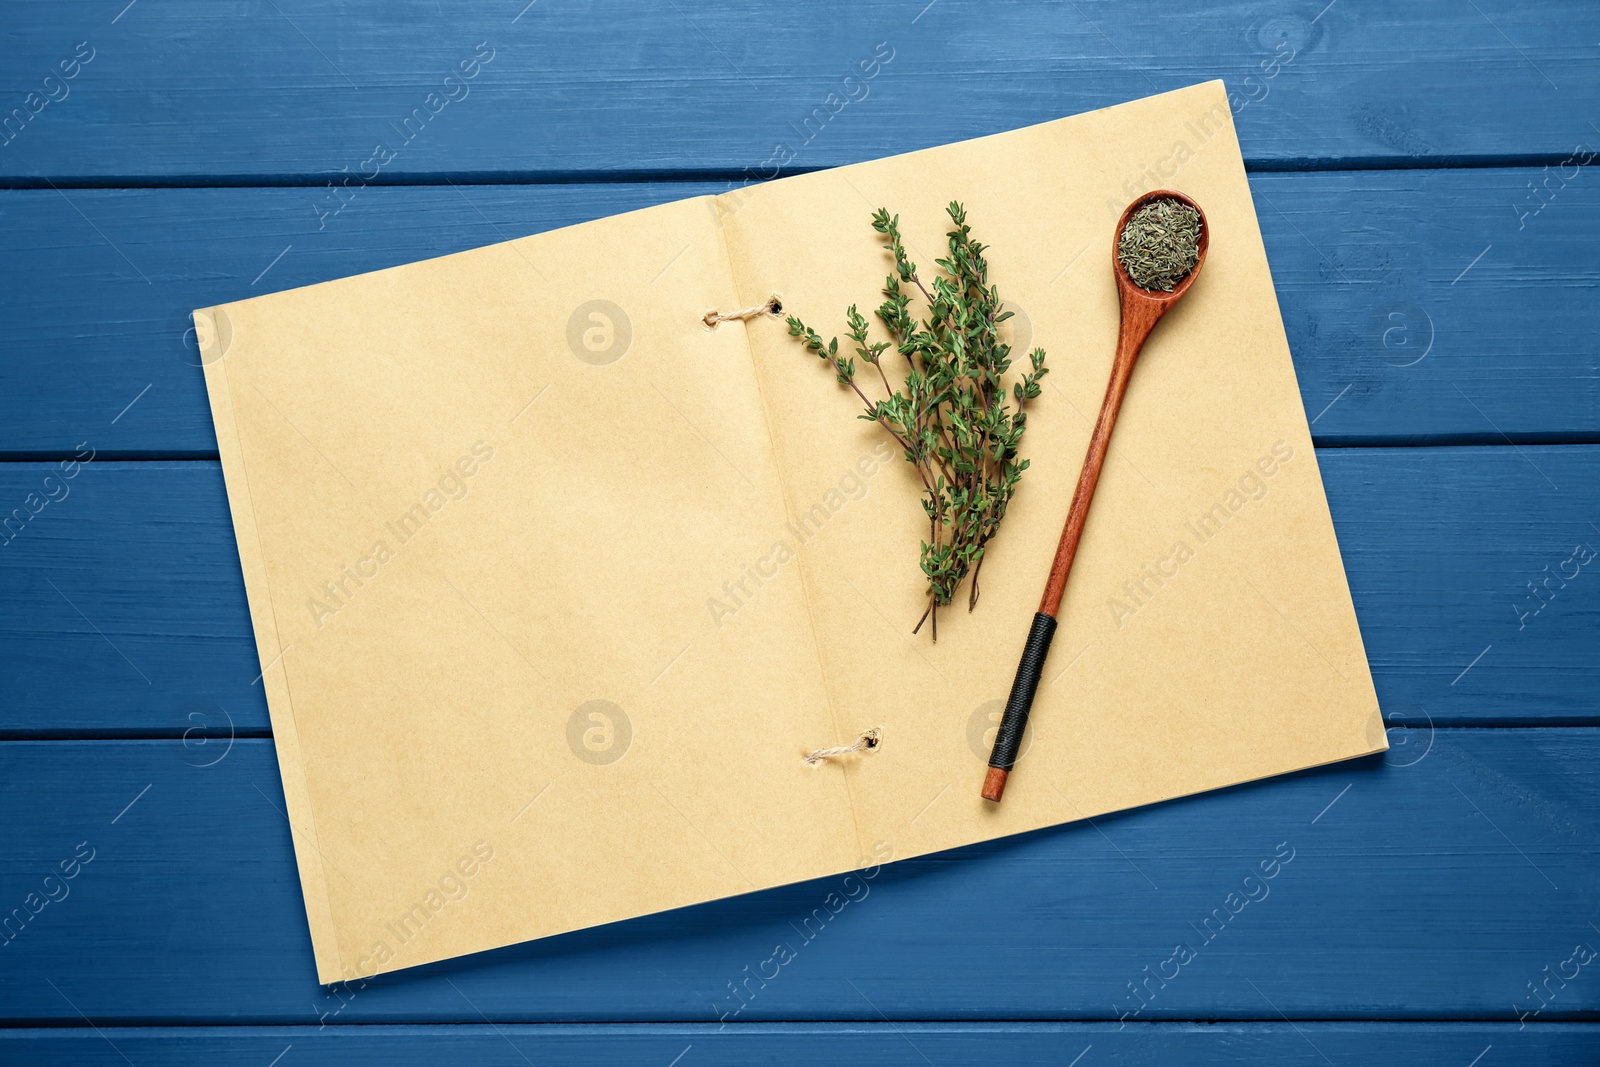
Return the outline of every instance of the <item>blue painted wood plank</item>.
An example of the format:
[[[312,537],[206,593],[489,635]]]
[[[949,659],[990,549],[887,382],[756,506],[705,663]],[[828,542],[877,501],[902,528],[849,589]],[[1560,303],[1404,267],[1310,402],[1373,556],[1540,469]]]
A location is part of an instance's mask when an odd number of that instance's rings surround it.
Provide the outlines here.
[[[1387,755],[888,866],[868,880],[823,879],[531,943],[326,990],[317,985],[271,742],[243,739],[213,755],[170,741],[0,743],[0,805],[8,829],[0,867],[0,916],[53,894],[0,945],[0,1002],[13,1020],[108,1024],[558,1021],[1108,1020],[1371,1018],[1542,1022],[1592,1020],[1600,1010],[1600,983],[1573,957],[1576,945],[1600,946],[1592,909],[1600,874],[1600,734],[1595,729],[1439,730],[1410,733]],[[833,915],[813,915],[834,891],[852,898]],[[45,880],[66,861],[76,877]]]
[[[1544,441],[1600,441],[1600,259],[1594,252],[1600,219],[1600,185],[1573,166],[1565,174],[1524,169],[1256,176],[1252,187],[1307,414],[1318,443],[1492,443]]]
[[[730,2],[591,6],[503,0],[444,5],[419,0],[119,3],[115,0],[12,4],[0,48],[0,99],[15,117],[0,176],[120,182],[132,179],[302,177],[368,170],[382,180],[429,175],[516,177],[609,173],[742,172],[791,155],[789,167],[825,166],[992,133],[1214,78],[1228,83],[1248,158],[1270,166],[1565,157],[1600,110],[1600,10],[1580,0],[1534,5],[1436,0],[1398,5],[1239,2],[1040,5],[972,0],[843,0],[789,7]]]
[[[1569,447],[1319,450],[1318,458],[1380,703],[1391,724],[1497,722],[1595,722],[1600,709],[1600,467],[1600,446]]]
[[[1600,441],[1600,304],[1593,247],[1600,238],[1600,183],[1578,179],[1552,186],[1536,215],[1528,183],[1545,180],[1539,170],[1488,170],[1255,175],[1252,184],[1308,415],[1318,443]],[[190,309],[407,262],[721,188],[711,184],[601,185],[363,190],[329,218],[305,189],[0,192],[7,255],[0,262],[0,328],[10,356],[0,367],[0,455],[66,454],[85,440],[107,455],[214,456],[215,442],[188,317]]]
[[[451,1025],[328,1027],[71,1028],[0,1031],[0,1060],[9,1063],[120,1067],[199,1064],[208,1067],[262,1067],[278,1056],[298,1067],[376,1063],[405,1067],[451,1062],[491,1067],[590,1065],[599,1062],[695,1067],[869,1062],[880,1067],[924,1067],[933,1064],[993,1062],[1023,1067],[1093,1067],[1161,1063],[1212,1065],[1259,1064],[1281,1067],[1326,1067],[1327,1062],[1408,1067],[1418,1064],[1516,1063],[1525,1067],[1591,1064],[1600,1035],[1597,1024],[1417,1023],[1277,1023],[1147,1024],[1122,1028],[1106,1023],[994,1024],[887,1023],[690,1025]]]
[[[1381,706],[1394,724],[1583,723],[1600,719],[1600,446],[1542,446],[1525,448],[1322,449],[1318,456]],[[96,459],[65,479],[58,464],[0,463],[0,584],[8,610],[0,618],[0,735],[66,736],[87,731],[129,736],[214,731],[263,734],[269,726],[220,471],[214,462],[107,463]],[[29,493],[41,510],[28,516]]]

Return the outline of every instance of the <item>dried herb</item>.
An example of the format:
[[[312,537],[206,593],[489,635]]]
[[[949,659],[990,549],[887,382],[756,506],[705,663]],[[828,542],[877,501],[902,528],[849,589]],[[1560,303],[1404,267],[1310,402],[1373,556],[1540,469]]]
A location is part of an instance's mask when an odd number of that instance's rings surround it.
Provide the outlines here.
[[[858,383],[856,358],[840,354],[838,338],[825,343],[816,331],[791,314],[787,319],[789,330],[806,348],[830,364],[839,383],[852,389],[866,407],[860,418],[876,422],[895,438],[924,485],[923,506],[929,521],[929,537],[921,546],[921,568],[928,582],[928,606],[913,632],[931,618],[936,641],[938,608],[949,605],[970,570],[969,612],[979,600],[978,578],[988,543],[996,533],[1028,462],[1017,455],[1026,424],[1024,405],[1040,395],[1039,382],[1046,373],[1044,349],[1036,347],[1028,356],[1030,367],[1010,388],[1017,407],[1011,409],[1003,377],[1012,366],[1011,347],[1001,339],[1000,324],[1009,318],[995,287],[989,284],[983,245],[973,240],[962,205],[952,202],[947,209],[955,228],[948,232],[948,257],[936,261],[943,273],[925,286],[907,255],[895,217],[882,208],[873,215],[872,228],[882,236],[895,264],[883,291],[886,301],[875,311],[890,340],[870,340],[869,321],[851,304],[846,316],[855,355],[875,369],[886,398],[872,400]],[[882,358],[892,347],[907,365],[902,379],[893,384]],[[911,313],[911,296],[902,284],[913,286],[927,306],[927,317],[918,322]]]
[[[1118,257],[1134,283],[1145,289],[1169,292],[1192,271],[1198,260],[1201,231],[1200,215],[1195,209],[1172,198],[1162,198],[1150,202],[1132,214],[1123,230],[1118,249]]]

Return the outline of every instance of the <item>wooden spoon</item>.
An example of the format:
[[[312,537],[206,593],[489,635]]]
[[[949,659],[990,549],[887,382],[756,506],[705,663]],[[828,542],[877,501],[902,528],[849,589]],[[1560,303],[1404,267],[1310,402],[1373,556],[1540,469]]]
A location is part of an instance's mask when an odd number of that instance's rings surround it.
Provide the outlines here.
[[[1107,391],[1096,423],[1040,605],[1035,615],[1000,725],[982,791],[983,798],[998,804],[1018,755],[1030,711],[1057,622],[1056,617],[1117,418],[1138,355],[1155,325],[1187,292],[1203,268],[1209,241],[1209,227],[1199,205],[1182,193],[1158,189],[1135,199],[1120,216],[1112,244],[1112,264],[1121,310],[1119,337]],[[1152,201],[1171,198],[1200,212],[1201,229],[1196,264],[1171,292],[1147,290],[1133,282],[1117,256],[1122,234],[1132,214]]]

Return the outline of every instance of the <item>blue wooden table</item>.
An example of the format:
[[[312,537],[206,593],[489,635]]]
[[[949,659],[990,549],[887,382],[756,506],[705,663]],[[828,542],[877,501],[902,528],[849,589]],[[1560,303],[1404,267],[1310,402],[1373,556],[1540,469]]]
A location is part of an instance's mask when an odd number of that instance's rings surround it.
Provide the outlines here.
[[[1600,167],[1600,7],[1587,0],[1144,4],[878,0],[761,6],[676,0],[625,5],[559,0],[6,0],[0,7],[0,958],[0,1064],[540,1064],[959,1063],[1568,1064],[1600,1061]],[[1393,748],[1388,755],[895,865],[771,980],[749,978],[833,886],[802,884],[337,987],[317,985],[234,542],[188,309],[424,258],[737,184],[983,135],[1220,76],[1229,90],[1335,523]],[[1235,911],[1225,903],[1260,860],[1288,855],[1268,894]],[[889,55],[866,81],[859,61]]]

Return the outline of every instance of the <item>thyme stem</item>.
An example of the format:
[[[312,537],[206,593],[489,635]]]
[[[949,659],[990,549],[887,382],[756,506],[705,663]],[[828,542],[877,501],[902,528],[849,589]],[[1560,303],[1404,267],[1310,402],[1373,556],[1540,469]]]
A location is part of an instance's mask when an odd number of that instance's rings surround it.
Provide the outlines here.
[[[937,261],[942,273],[926,286],[905,252],[896,217],[881,209],[873,215],[873,229],[882,235],[893,263],[876,316],[891,340],[872,341],[868,319],[853,304],[845,314],[855,355],[840,354],[838,337],[827,341],[795,315],[787,317],[789,333],[831,367],[839,384],[849,386],[865,406],[860,418],[877,423],[896,440],[923,483],[930,534],[921,547],[920,567],[927,580],[928,605],[912,632],[929,622],[936,641],[938,609],[949,604],[970,571],[969,611],[979,599],[978,579],[987,548],[1029,463],[1018,455],[1026,421],[1024,402],[1040,395],[1039,382],[1047,372],[1042,348],[1028,353],[1028,366],[1012,384],[1013,412],[1003,382],[1014,361],[999,328],[1011,313],[1002,311],[998,290],[989,283],[983,245],[972,239],[962,205],[952,202],[947,210],[954,227],[948,234],[948,256]],[[873,401],[856,381],[857,357],[875,366],[886,397]],[[881,356],[893,346],[905,358],[906,373],[898,388],[884,369]],[[913,286],[927,306],[923,321],[914,320],[904,283]]]

